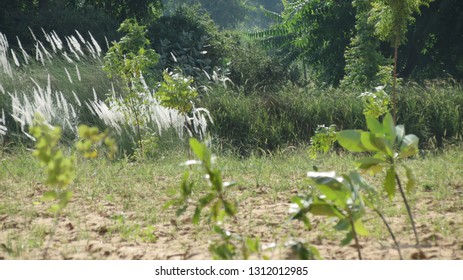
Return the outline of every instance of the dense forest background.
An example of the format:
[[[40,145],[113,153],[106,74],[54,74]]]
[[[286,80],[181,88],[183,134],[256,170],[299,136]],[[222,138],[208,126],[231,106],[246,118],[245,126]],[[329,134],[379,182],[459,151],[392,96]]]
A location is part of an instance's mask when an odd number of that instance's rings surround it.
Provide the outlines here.
[[[20,0],[16,1],[0,0],[0,30],[13,42],[16,35],[25,46],[33,44],[28,27],[37,33],[42,28],[46,31],[54,30],[61,35],[72,34],[74,30],[89,31],[102,43],[105,36],[111,41],[118,38],[117,29],[120,23],[126,18],[133,17],[156,30],[160,25],[167,24],[170,28],[162,33],[152,33],[151,41],[158,43],[167,38],[171,41],[182,41],[182,31],[198,31],[195,36],[207,36],[219,40],[218,44],[234,44],[248,39],[242,36],[238,40],[237,33],[250,34],[259,39],[267,55],[283,64],[279,65],[285,69],[291,69],[290,64],[297,60],[304,67],[322,82],[338,86],[345,76],[354,74],[346,63],[353,48],[360,48],[363,57],[371,57],[365,62],[370,68],[370,73],[355,73],[366,77],[353,77],[354,82],[373,80],[378,71],[375,67],[389,63],[392,50],[387,43],[371,38],[359,45],[356,36],[365,36],[358,27],[365,8],[358,4],[364,1],[329,1],[229,0],[212,1],[206,0],[64,0]],[[400,47],[399,75],[403,78],[426,79],[451,77],[460,81],[463,76],[463,2],[458,0],[435,0],[427,7],[423,6],[408,31],[406,44]],[[235,33],[235,38],[229,43],[224,37],[230,36],[232,29]],[[227,56],[219,59],[233,59],[233,54]],[[212,64],[217,63],[218,58],[211,57]],[[380,55],[384,59],[380,61],[374,55]],[[207,31],[203,34],[197,30],[202,28]],[[266,30],[259,35],[258,30]],[[188,13],[196,8],[196,12]],[[207,22],[209,18],[214,22]],[[156,51],[160,51],[158,45]]]

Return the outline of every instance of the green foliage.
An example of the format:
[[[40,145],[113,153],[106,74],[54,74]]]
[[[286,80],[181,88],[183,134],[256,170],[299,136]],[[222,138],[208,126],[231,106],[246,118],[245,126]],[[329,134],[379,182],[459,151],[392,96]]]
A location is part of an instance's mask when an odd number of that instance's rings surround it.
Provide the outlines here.
[[[297,242],[293,242],[289,243],[291,251],[296,255],[298,259],[303,260],[321,260],[322,258],[318,250],[313,246],[299,241]]]
[[[115,31],[121,22],[128,18],[135,18],[141,22],[148,23],[153,21],[158,18],[162,8],[162,0],[88,0],[84,1],[68,0],[39,0],[35,1],[23,0],[14,1],[4,0],[0,0],[0,5],[2,8],[0,12],[0,26],[2,26],[2,32],[11,38],[18,36],[21,40],[26,48],[34,46],[35,42],[30,39],[28,26],[35,32],[41,32],[40,28],[47,30],[53,30],[62,36],[74,34],[74,30],[90,31],[101,45],[104,45],[104,37],[111,39],[118,37]]]
[[[210,211],[209,218],[213,223],[218,223],[223,222],[223,220],[226,216],[233,217],[236,213],[236,203],[228,201],[225,194],[227,189],[235,184],[235,183],[222,182],[221,170],[213,167],[213,160],[211,152],[207,147],[205,143],[201,143],[193,138],[190,141],[190,147],[198,159],[198,161],[193,160],[186,163],[188,165],[197,164],[201,164],[207,179],[209,181],[210,187],[209,193],[198,199],[198,203],[195,209],[193,218],[192,220],[194,224],[199,224],[201,213],[204,208],[209,206]],[[184,180],[182,183],[182,196],[185,198],[191,194],[191,186],[185,179],[189,178],[188,172],[184,176]]]
[[[117,30],[125,34],[118,42],[113,43],[113,44],[108,51],[104,59],[105,63],[104,69],[110,77],[116,77],[121,79],[129,92],[135,91],[139,91],[143,89],[140,79],[141,75],[150,67],[157,63],[158,56],[153,50],[149,48],[151,42],[146,37],[146,27],[139,25],[134,19],[126,19]]]
[[[171,14],[163,15],[160,19],[148,26],[148,36],[152,43],[151,47],[160,55],[158,65],[154,70],[160,78],[165,69],[172,71],[179,69],[186,76],[190,76],[197,82],[203,84],[207,81],[207,75],[212,75],[215,68],[223,67],[225,54],[226,44],[224,36],[207,14],[202,13],[198,6],[188,6],[182,5],[174,10]]]
[[[127,19],[121,25],[118,31],[126,34],[109,49],[104,58],[105,64],[103,69],[107,72],[110,77],[117,77],[122,81],[125,92],[122,100],[114,96],[112,99],[117,105],[125,109],[124,112],[128,112],[125,117],[129,126],[135,126],[138,138],[137,142],[140,149],[143,150],[142,135],[141,128],[143,124],[143,109],[146,102],[145,98],[146,88],[143,77],[143,72],[157,63],[159,57],[154,50],[149,48],[151,42],[145,37],[146,33],[145,26],[141,26],[134,19]]]
[[[298,59],[315,70],[319,79],[325,83],[337,85],[344,75],[344,52],[349,43],[351,35],[355,22],[355,11],[349,1],[319,0],[289,0],[283,2],[285,9],[281,16],[281,22],[267,30],[252,34],[252,37],[261,40],[263,44],[285,50],[288,53],[282,54]]]
[[[198,95],[197,89],[193,87],[193,79],[184,77],[178,73],[168,72],[166,69],[163,73],[163,81],[160,86],[157,90],[156,95],[160,101],[162,105],[168,108],[176,109],[183,114],[189,114],[193,108],[193,101]]]
[[[117,147],[116,142],[113,138],[109,136],[109,132],[107,131],[100,133],[98,128],[94,127],[90,127],[80,124],[78,128],[79,141],[75,145],[76,149],[82,154],[84,158],[89,159],[95,159],[98,155],[98,150],[103,144],[109,149],[107,154],[109,159],[113,159],[117,151]]]
[[[408,41],[400,50],[399,57],[404,58],[399,61],[402,77],[410,77],[415,80],[420,81],[427,79],[434,79],[452,77],[456,80],[463,80],[463,57],[459,54],[463,53],[463,38],[461,35],[463,32],[463,13],[461,12],[463,8],[463,1],[455,0],[435,0],[430,3],[429,7],[421,10],[419,15],[417,15],[415,24],[409,28],[407,35]]]
[[[248,94],[257,91],[264,93],[271,92],[280,89],[283,85],[289,81],[293,82],[297,82],[301,79],[300,74],[295,71],[293,66],[285,60],[284,54],[276,52],[268,52],[259,42],[251,41],[239,33],[235,32],[231,32],[226,34],[228,37],[226,55],[230,62],[229,66],[230,72],[229,76],[234,86]]]
[[[385,169],[386,175],[383,183],[384,189],[392,201],[396,192],[396,186],[398,186],[407,209],[412,226],[414,231],[417,245],[419,242],[413,217],[400,180],[398,171],[399,161],[418,154],[418,144],[419,140],[414,134],[405,135],[405,129],[403,125],[399,125],[395,126],[392,116],[388,113],[385,117],[382,124],[373,117],[367,117],[367,126],[370,132],[359,130],[345,130],[338,133],[338,141],[341,146],[352,152],[369,152],[375,155],[359,159],[355,161],[357,168],[375,174]],[[408,180],[406,187],[408,193],[414,189],[416,183],[411,169],[404,165],[402,166],[406,171],[406,176]]]
[[[424,5],[428,5],[431,0],[374,0],[371,4],[372,6],[368,20],[374,24],[375,28],[375,33],[382,41],[389,41],[394,50],[394,58],[392,98],[392,107],[394,122],[397,122],[397,87],[398,51],[398,47],[405,41],[407,28],[409,23],[414,20],[412,14],[419,11],[420,6]]]
[[[245,19],[247,12],[246,1],[240,0],[218,0],[214,1],[202,0],[170,0],[166,6],[173,8],[177,8],[183,5],[188,6],[192,6],[196,5],[201,7],[201,14],[206,14],[212,18],[214,22],[222,27],[227,28],[232,28]]]
[[[316,159],[319,152],[327,153],[331,148],[337,139],[336,133],[336,126],[331,124],[328,128],[324,125],[318,125],[314,135],[310,138],[309,157],[312,159]]]
[[[406,87],[403,91],[408,93],[399,96],[398,119],[406,125],[408,131],[427,141],[423,143],[422,147],[430,149],[441,148],[447,143],[453,143],[459,140],[463,134],[463,124],[461,121],[463,118],[463,91],[460,86],[452,83],[445,82],[437,84],[430,84],[425,87],[417,85]]]
[[[374,0],[371,4],[372,10],[371,8],[369,20],[375,25],[375,34],[378,35],[381,40],[389,41],[393,47],[397,47],[404,42],[408,24],[414,21],[413,13],[419,12],[422,5],[428,6],[431,0]]]
[[[312,195],[304,196],[296,196],[292,198],[293,206],[291,219],[302,220],[309,229],[312,225],[306,215],[308,213],[323,216],[336,218],[338,222],[334,227],[337,231],[347,231],[346,235],[340,244],[347,245],[355,238],[360,260],[361,256],[357,235],[367,236],[368,232],[365,228],[361,220],[365,213],[365,206],[360,191],[361,190],[368,187],[357,172],[352,172],[348,175],[338,176],[333,172],[309,172],[308,176],[315,187],[319,190],[322,195],[317,197]]]
[[[247,155],[259,148],[272,151],[291,145],[296,145],[302,143],[307,143],[321,123],[333,124],[340,129],[347,127],[363,127],[365,123],[362,113],[362,103],[353,93],[331,89],[327,90],[311,89],[302,90],[291,87],[264,95],[258,94],[245,94],[223,89],[216,89],[210,92],[200,100],[201,107],[209,108],[215,125],[211,127],[211,132],[224,147],[233,147],[235,151],[243,155]]]
[[[192,219],[193,224],[199,224],[201,220],[201,215],[205,207],[209,209],[207,222],[212,224],[212,230],[220,237],[220,241],[215,241],[208,247],[214,259],[234,259],[239,258],[248,259],[251,254],[260,253],[261,247],[259,239],[255,238],[245,237],[237,234],[233,234],[224,227],[227,220],[232,219],[236,222],[237,206],[236,202],[227,199],[227,190],[235,184],[235,182],[223,182],[221,169],[214,167],[214,158],[210,150],[205,143],[201,143],[192,137],[190,140],[190,146],[198,160],[189,160],[184,164],[188,166],[195,165],[200,165],[207,180],[209,187],[209,191],[197,199],[196,205]],[[163,207],[178,206],[176,214],[181,215],[187,210],[193,191],[194,183],[190,181],[190,173],[186,172],[183,176],[180,191],[180,197],[169,202]]]
[[[342,86],[353,87],[358,87],[369,88],[374,85],[381,84],[388,85],[392,84],[392,68],[390,65],[392,61],[387,60],[379,50],[380,43],[378,39],[374,34],[374,25],[368,21],[371,5],[370,1],[361,1],[352,1],[352,5],[356,8],[356,14],[355,35],[351,38],[351,42],[345,52],[345,59],[346,63],[345,70],[345,75],[342,81]]]
[[[45,202],[58,200],[58,203],[51,206],[50,209],[53,213],[59,213],[65,208],[72,198],[72,192],[68,191],[68,186],[72,183],[76,176],[76,163],[74,155],[69,156],[65,156],[63,150],[59,148],[59,142],[61,138],[61,129],[58,127],[52,127],[45,122],[41,116],[37,114],[34,120],[34,125],[30,127],[30,133],[36,140],[36,147],[32,154],[39,160],[41,166],[45,167],[46,178],[44,184],[52,189],[44,193],[41,200]],[[79,125],[78,132],[80,139],[75,146],[77,150],[83,154],[84,158],[96,158],[98,154],[97,147],[104,143],[109,148],[108,157],[113,158],[117,150],[115,142],[107,133],[99,133],[98,128]]]
[[[34,125],[30,127],[30,132],[32,136],[36,138],[36,148],[33,152],[33,154],[39,161],[41,166],[45,168],[46,177],[45,182],[46,185],[52,188],[52,190],[45,192],[42,197],[42,201],[53,201],[58,200],[58,203],[51,206],[50,210],[54,213],[58,213],[65,208],[72,198],[72,193],[66,189],[76,176],[74,157],[65,157],[62,150],[57,147],[61,137],[61,129],[57,127],[51,127],[43,121],[43,118],[37,114],[34,120]]]
[[[378,86],[380,87],[376,87],[374,92],[364,92],[358,97],[361,98],[364,104],[364,108],[363,113],[366,118],[371,117],[377,119],[381,116],[389,112],[390,101],[390,97],[385,91],[383,86]]]

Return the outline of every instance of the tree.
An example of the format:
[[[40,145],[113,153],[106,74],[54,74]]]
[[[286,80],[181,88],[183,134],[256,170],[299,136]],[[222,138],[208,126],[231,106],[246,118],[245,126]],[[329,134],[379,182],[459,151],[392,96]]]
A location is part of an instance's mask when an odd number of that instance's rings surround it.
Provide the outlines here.
[[[159,57],[154,50],[149,48],[150,42],[146,37],[146,27],[139,25],[137,21],[133,19],[127,19],[121,25],[118,31],[125,34],[122,38],[111,47],[104,58],[105,64],[103,69],[107,72],[109,76],[119,78],[123,84],[124,94],[122,100],[116,97],[113,98],[117,105],[123,109],[123,112],[128,112],[125,117],[129,125],[134,126],[136,130],[138,146],[143,154],[143,148],[141,130],[144,119],[142,115],[146,100],[145,99],[146,90],[142,80],[142,74],[150,67],[157,63]]]
[[[394,123],[397,119],[397,89],[396,91],[397,75],[398,49],[400,45],[404,43],[406,39],[407,28],[410,22],[414,21],[413,13],[419,13],[421,5],[429,5],[430,0],[375,0],[372,1],[369,20],[375,25],[375,33],[381,40],[388,41],[394,49],[394,59],[393,82],[393,115]]]
[[[344,74],[344,53],[346,48],[349,44],[354,29],[355,21],[355,10],[349,1],[323,0],[288,0],[283,2],[284,6],[284,10],[280,18],[280,23],[265,31],[252,34],[252,37],[258,39],[269,47],[284,48],[287,52],[286,56],[300,60],[306,65],[310,66],[317,74],[319,79],[329,84],[338,85]]]
[[[160,16],[160,12],[162,8],[162,0],[90,0],[83,2],[88,6],[93,6],[98,9],[101,9],[107,13],[117,18],[119,23],[128,18],[135,18],[139,21],[145,24],[149,23],[156,19]]]
[[[367,90],[375,86],[389,84],[392,70],[390,64],[392,62],[385,58],[379,49],[380,45],[380,41],[374,34],[375,27],[372,23],[368,21],[369,16],[369,12],[371,8],[371,0],[355,0],[351,3],[356,9],[356,14],[355,35],[351,38],[351,42],[345,53],[345,60],[346,60],[345,75],[341,84],[344,86],[360,87]]]
[[[401,75],[420,79],[446,77],[450,75],[454,78],[463,81],[463,1],[459,0],[435,0],[429,4],[429,8],[422,9],[420,16],[416,17],[416,22],[409,30],[407,37],[409,40],[399,51],[399,60],[398,62]]]

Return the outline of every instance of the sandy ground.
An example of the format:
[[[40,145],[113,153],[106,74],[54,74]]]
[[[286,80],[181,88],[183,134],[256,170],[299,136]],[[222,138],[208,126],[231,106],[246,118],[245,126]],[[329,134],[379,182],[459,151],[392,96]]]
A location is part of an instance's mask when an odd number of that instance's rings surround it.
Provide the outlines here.
[[[164,219],[151,225],[142,220],[134,213],[124,213],[113,203],[103,202],[91,207],[83,205],[77,196],[66,210],[68,214],[60,217],[52,240],[48,244],[48,238],[55,220],[46,210],[46,205],[34,205],[28,210],[34,213],[28,216],[21,215],[0,215],[0,259],[44,259],[45,248],[49,245],[46,258],[55,259],[211,259],[208,249],[208,243],[215,238],[207,225],[193,226],[188,216],[177,218],[171,213],[166,213]],[[259,237],[263,245],[275,243],[274,249],[266,250],[264,254],[273,259],[291,259],[296,257],[283,245],[289,240],[297,239],[307,241],[316,247],[324,259],[357,259],[357,251],[353,245],[339,246],[342,236],[332,230],[331,225],[324,220],[313,219],[314,229],[308,232],[299,222],[288,220],[288,195],[282,195],[281,200],[275,198],[263,200],[259,197],[248,198],[240,203],[239,230],[251,236]],[[414,244],[413,235],[405,215],[398,215],[389,219],[396,233],[405,259],[425,258],[430,259],[463,259],[463,205],[459,205],[459,200],[442,202],[425,194],[414,207],[421,244],[421,254]],[[398,254],[385,230],[381,229],[381,234],[360,239],[363,259],[399,259]],[[371,231],[375,233],[375,227],[383,227],[376,221]],[[122,219],[114,220],[115,214]],[[415,209],[425,209],[420,212]]]

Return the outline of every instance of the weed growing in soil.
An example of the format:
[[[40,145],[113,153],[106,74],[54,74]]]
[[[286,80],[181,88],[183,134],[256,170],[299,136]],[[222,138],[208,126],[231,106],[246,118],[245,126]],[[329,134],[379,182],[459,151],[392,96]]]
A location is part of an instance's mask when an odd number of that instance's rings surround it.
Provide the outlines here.
[[[190,142],[190,147],[199,160],[190,160],[185,163],[187,165],[200,165],[207,180],[210,188],[208,193],[201,197],[197,200],[192,221],[196,225],[200,223],[202,210],[207,207],[209,211],[207,222],[211,224],[214,232],[219,235],[220,240],[210,243],[209,250],[214,259],[222,259],[229,260],[238,258],[247,259],[253,254],[260,254],[261,250],[261,246],[259,238],[252,238],[232,233],[226,228],[225,224],[229,219],[238,224],[237,217],[237,202],[228,200],[226,192],[228,188],[232,187],[236,183],[232,182],[223,182],[222,178],[221,169],[213,166],[213,158],[210,150],[205,143],[201,143],[197,140],[191,137]],[[193,190],[194,184],[189,181],[190,173],[186,172],[183,177],[181,188],[181,197],[171,201],[165,206],[178,205],[177,215],[181,215],[187,210]]]
[[[50,206],[49,211],[55,215],[55,220],[52,231],[49,238],[48,244],[43,253],[43,258],[47,258],[47,254],[49,246],[57,226],[59,217],[64,209],[71,200],[73,193],[68,188],[76,176],[76,164],[75,155],[65,156],[63,150],[59,148],[59,142],[61,138],[61,129],[58,127],[53,127],[46,123],[41,115],[37,114],[29,131],[36,140],[36,148],[33,152],[34,155],[45,169],[46,177],[44,184],[51,189],[42,194],[41,202],[57,201],[57,203]],[[112,138],[108,137],[108,132],[100,133],[97,128],[90,128],[85,125],[80,125],[78,129],[79,136],[81,140],[76,143],[76,149],[83,154],[84,158],[96,158],[98,154],[96,148],[103,143],[109,148],[109,157],[112,158],[117,150],[115,142]]]

